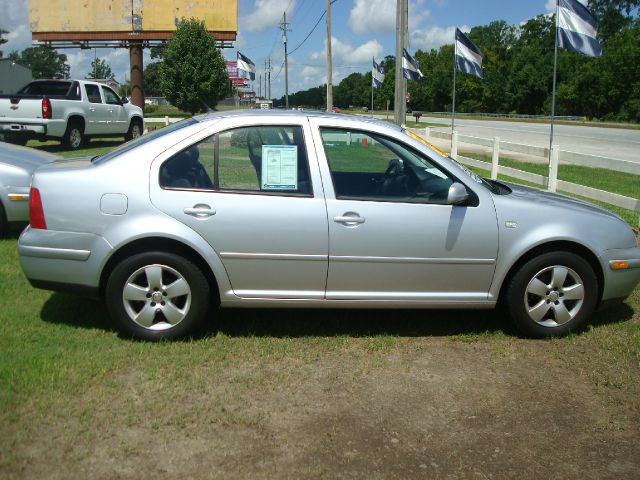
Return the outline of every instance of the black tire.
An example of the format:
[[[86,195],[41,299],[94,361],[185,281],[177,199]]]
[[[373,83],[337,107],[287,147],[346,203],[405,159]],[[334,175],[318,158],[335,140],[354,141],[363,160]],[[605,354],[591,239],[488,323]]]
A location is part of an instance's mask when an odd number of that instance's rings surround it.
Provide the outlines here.
[[[582,257],[573,253],[561,251],[541,254],[525,263],[515,274],[507,288],[505,297],[506,307],[517,329],[526,336],[540,338],[562,336],[579,327],[591,316],[598,302],[598,280],[591,265]]]
[[[211,294],[207,280],[199,268],[186,258],[166,252],[157,251],[136,254],[124,260],[114,268],[107,281],[105,298],[110,315],[123,335],[145,340],[153,341],[182,338],[195,333],[197,329],[204,321],[208,313]]]
[[[5,238],[9,233],[9,227],[5,211],[3,206],[1,202],[0,203],[0,238]]]
[[[62,143],[67,150],[77,150],[81,148],[85,144],[86,140],[84,136],[84,129],[82,123],[76,120],[69,122],[66,130],[62,140]]]
[[[142,135],[142,122],[138,119],[132,119],[127,133],[125,137],[125,141],[129,141]]]

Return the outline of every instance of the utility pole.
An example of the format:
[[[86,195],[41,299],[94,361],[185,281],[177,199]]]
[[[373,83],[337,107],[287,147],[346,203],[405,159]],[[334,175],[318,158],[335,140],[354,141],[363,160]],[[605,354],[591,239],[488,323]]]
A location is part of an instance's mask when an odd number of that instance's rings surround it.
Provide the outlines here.
[[[402,34],[403,42],[403,48],[408,51],[408,0],[402,0],[403,2]],[[406,104],[407,106],[406,98],[408,89],[407,88],[407,79],[403,77],[402,85],[403,83],[402,96],[400,106],[401,110],[400,111],[401,124],[406,124]]]
[[[327,89],[326,111],[330,113],[333,109],[332,78],[332,56],[331,33],[330,1],[331,0],[326,0],[326,21],[327,43]]]
[[[269,76],[269,88],[268,93],[269,91],[269,95],[268,99],[271,100],[271,57],[269,57],[269,68],[268,72]]]
[[[285,106],[288,110],[289,107],[288,88],[288,61],[287,38],[287,31],[291,31],[288,28],[288,24],[286,21],[286,10],[283,15],[283,21],[280,26],[283,32],[283,39],[285,55]]]
[[[403,63],[403,48],[404,42],[402,34],[404,30],[402,25],[404,16],[403,10],[404,0],[396,0],[396,47],[395,70],[394,116],[394,122],[399,125],[401,125],[401,104],[404,100],[402,91],[404,86],[402,69]]]

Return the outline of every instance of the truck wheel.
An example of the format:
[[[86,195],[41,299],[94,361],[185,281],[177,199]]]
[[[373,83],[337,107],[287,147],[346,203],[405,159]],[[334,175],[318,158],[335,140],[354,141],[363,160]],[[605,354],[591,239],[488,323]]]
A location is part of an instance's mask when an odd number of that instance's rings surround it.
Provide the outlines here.
[[[129,129],[125,137],[125,141],[129,141],[138,137],[142,135],[142,126],[140,121],[134,118],[131,122]]]
[[[63,145],[69,150],[77,150],[83,145],[84,141],[84,135],[83,128],[81,122],[73,121],[68,125],[62,141]]]

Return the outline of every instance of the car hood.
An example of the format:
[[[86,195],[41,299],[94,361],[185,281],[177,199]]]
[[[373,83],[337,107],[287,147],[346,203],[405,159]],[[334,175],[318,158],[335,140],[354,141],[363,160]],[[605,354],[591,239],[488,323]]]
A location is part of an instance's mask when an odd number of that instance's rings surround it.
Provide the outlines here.
[[[6,164],[23,170],[28,173],[32,173],[38,168],[43,165],[59,160],[61,157],[50,153],[41,151],[31,148],[0,142],[0,163]]]
[[[597,214],[616,219],[621,220],[619,216],[605,209],[586,202],[555,193],[515,184],[505,183],[512,191],[511,196],[515,200],[538,205],[542,208],[549,207],[556,208],[560,208],[577,212]]]

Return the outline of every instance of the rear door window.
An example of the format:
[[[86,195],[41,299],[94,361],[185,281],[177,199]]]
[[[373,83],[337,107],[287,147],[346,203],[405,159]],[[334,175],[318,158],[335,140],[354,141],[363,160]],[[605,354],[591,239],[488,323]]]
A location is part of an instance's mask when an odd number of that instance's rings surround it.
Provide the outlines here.
[[[88,101],[91,103],[102,103],[99,86],[90,84],[85,84],[85,89],[87,96]]]

